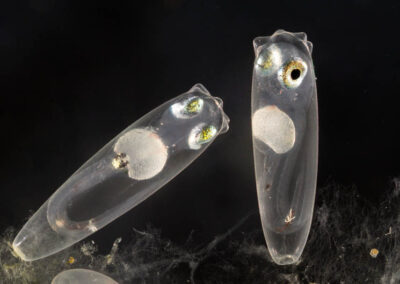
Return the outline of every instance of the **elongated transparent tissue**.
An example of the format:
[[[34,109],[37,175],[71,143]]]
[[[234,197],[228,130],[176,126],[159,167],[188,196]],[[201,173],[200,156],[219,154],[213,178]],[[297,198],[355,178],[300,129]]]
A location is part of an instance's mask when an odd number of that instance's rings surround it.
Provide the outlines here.
[[[23,260],[30,261],[48,256],[66,248],[95,232],[140,203],[154,193],[184,169],[201,154],[218,135],[227,131],[229,120],[222,108],[222,100],[211,96],[204,86],[197,84],[187,92],[161,105],[138,120],[113,139],[72,175],[41,207],[29,220],[17,235],[13,243],[14,250]]]
[[[269,37],[258,37],[253,42],[256,57],[253,72],[252,97],[252,122],[253,146],[259,207],[265,239],[270,253],[275,262],[282,265],[295,263],[299,260],[307,240],[311,224],[316,188],[318,148],[318,116],[316,82],[311,55],[313,45],[308,41],[305,33],[292,33],[279,30]]]

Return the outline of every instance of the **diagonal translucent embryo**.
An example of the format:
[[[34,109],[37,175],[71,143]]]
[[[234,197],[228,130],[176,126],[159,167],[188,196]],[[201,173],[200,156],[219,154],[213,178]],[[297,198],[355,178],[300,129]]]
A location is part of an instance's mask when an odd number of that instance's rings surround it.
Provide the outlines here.
[[[229,119],[222,110],[222,100],[211,96],[204,86],[197,84],[187,92],[163,104],[136,121],[107,144],[70,177],[39,209],[29,220],[17,235],[13,243],[14,251],[24,260],[31,261],[48,256],[64,249],[79,241],[108,224],[149,197],[183,170],[201,154],[218,135],[228,130]]]

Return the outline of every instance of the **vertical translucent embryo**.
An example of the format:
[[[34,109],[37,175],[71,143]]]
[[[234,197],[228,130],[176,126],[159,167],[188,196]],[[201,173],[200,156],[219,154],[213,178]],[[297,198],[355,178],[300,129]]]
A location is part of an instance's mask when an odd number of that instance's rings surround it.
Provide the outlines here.
[[[278,264],[283,265],[296,263],[299,259],[306,243],[311,224],[315,196],[317,172],[318,142],[318,124],[317,95],[314,71],[311,56],[312,46],[304,33],[293,33],[279,30],[269,37],[258,37],[253,41],[256,58],[254,63],[252,91],[252,121],[253,147],[259,208],[264,234],[269,251],[274,261]]]

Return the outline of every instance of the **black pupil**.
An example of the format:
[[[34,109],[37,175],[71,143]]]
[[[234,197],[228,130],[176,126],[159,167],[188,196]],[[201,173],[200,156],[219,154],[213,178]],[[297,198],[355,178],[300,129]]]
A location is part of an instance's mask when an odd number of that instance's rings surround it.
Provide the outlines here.
[[[301,73],[302,72],[298,69],[295,69],[291,71],[291,76],[292,80],[295,80],[299,78]]]

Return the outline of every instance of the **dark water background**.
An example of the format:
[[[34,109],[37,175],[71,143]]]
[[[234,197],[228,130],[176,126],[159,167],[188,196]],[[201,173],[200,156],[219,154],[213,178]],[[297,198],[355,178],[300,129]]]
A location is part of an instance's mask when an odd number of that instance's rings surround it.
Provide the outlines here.
[[[213,145],[187,169],[152,197],[88,239],[95,241],[99,256],[108,254],[113,242],[120,237],[126,253],[134,250],[141,233],[133,233],[132,228],[155,235],[149,249],[154,253],[137,262],[126,254],[120,256],[128,265],[152,263],[168,258],[163,252],[166,242],[182,253],[189,251],[199,258],[210,253],[206,265],[198,267],[194,279],[201,284],[214,279],[216,283],[281,282],[277,277],[297,275],[299,281],[319,281],[316,275],[326,275],[325,280],[349,277],[356,283],[377,283],[387,272],[389,262],[398,270],[398,260],[382,252],[375,260],[369,256],[370,248],[383,242],[387,251],[398,249],[398,233],[384,237],[391,227],[398,228],[398,212],[387,213],[383,206],[393,198],[393,179],[400,175],[398,143],[399,129],[399,99],[400,61],[398,27],[400,4],[396,1],[375,2],[371,1],[184,1],[77,1],[32,0],[28,1],[3,1],[0,6],[0,114],[3,148],[0,164],[0,230],[10,239],[10,226],[18,230],[32,213],[79,167],[99,149],[128,125],[158,105],[187,90],[197,82],[203,83],[212,94],[223,98],[225,111],[231,119],[230,131],[217,139]],[[320,118],[320,152],[317,205],[312,231],[301,264],[296,267],[278,267],[268,262],[258,214],[252,155],[250,120],[250,97],[253,57],[252,40],[255,36],[268,35],[280,28],[295,32],[305,31],[314,45],[313,57],[317,78]],[[191,278],[187,260],[172,269],[156,265],[149,275],[163,283],[169,281],[154,276],[155,271],[168,271],[164,276],[179,283]],[[201,250],[220,235],[224,235],[249,213],[248,218],[214,250]],[[65,268],[58,263],[47,274],[33,263],[28,274],[46,279]],[[5,244],[1,259],[3,282],[4,266],[14,261]],[[248,243],[258,256],[243,257],[242,246]],[[118,267],[114,273],[93,263],[93,267],[108,272],[120,280],[125,277]],[[318,216],[319,210],[329,217],[326,232]],[[334,241],[328,241],[339,231],[344,233]],[[131,280],[136,273],[125,273]],[[79,268],[91,263],[86,259]],[[52,260],[43,260],[48,268]]]

